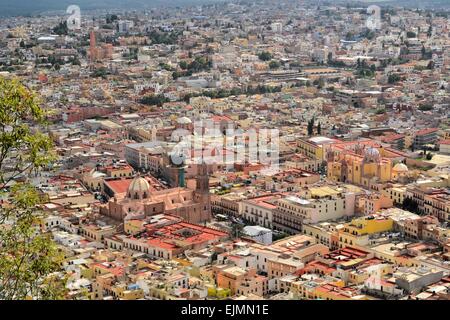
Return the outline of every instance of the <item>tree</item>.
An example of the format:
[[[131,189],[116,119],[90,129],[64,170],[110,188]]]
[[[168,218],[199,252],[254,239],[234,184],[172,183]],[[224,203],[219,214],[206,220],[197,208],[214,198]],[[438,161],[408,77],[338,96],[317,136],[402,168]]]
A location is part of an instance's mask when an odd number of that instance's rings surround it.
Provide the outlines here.
[[[65,22],[60,22],[58,25],[53,28],[53,32],[58,35],[66,35],[68,34],[68,30],[67,21],[63,21]]]
[[[242,225],[238,223],[233,223],[231,227],[231,235],[233,239],[235,239],[239,238],[242,234],[243,229],[243,225]]]
[[[8,80],[0,77],[0,184],[4,186],[20,175],[26,173],[31,173],[44,167],[54,159],[52,151],[52,143],[48,136],[37,130],[32,130],[29,124],[41,125],[45,124],[45,113],[34,94],[16,80]],[[14,161],[14,167],[10,167]]]
[[[152,30],[149,35],[149,39],[150,39],[152,44],[162,44],[171,45],[176,44],[180,35],[178,32],[161,32],[156,30]]]
[[[418,109],[421,111],[429,111],[433,110],[433,105],[429,104],[421,104],[423,105],[419,105]]]
[[[313,135],[314,121],[314,117],[308,122],[307,131],[309,136]]]
[[[424,58],[426,54],[426,49],[424,45],[423,44],[421,50],[422,58]]]
[[[415,32],[409,31],[408,31],[406,35],[407,35],[407,38],[416,38],[417,36]]]
[[[0,207],[0,299],[4,300],[32,298],[39,299],[58,299],[63,298],[65,291],[65,279],[56,273],[60,270],[61,257],[49,234],[43,233],[39,227],[43,215],[36,206],[41,203],[41,199],[34,187],[25,182],[18,183],[12,187],[8,184],[20,176],[28,177],[50,164],[55,158],[50,137],[31,127],[34,125],[45,126],[45,113],[34,94],[16,80],[7,80],[0,77],[0,184],[4,190],[2,195],[4,200]]]
[[[106,23],[109,24],[113,23],[113,22],[118,20],[118,16],[114,14],[110,15],[108,14],[106,17]]]
[[[161,94],[159,95],[152,95],[144,96],[140,101],[140,103],[151,106],[154,105],[158,105],[156,106],[160,107],[165,103],[171,101],[163,95]]]
[[[345,37],[345,40],[350,41],[354,39],[354,34],[352,32],[348,32]]]
[[[317,86],[319,88],[317,89],[322,89],[325,85],[325,80],[321,77],[318,79],[314,80],[313,84]]]
[[[197,72],[210,70],[212,66],[212,62],[208,57],[204,56],[199,56],[201,57],[197,57],[188,65],[187,69],[192,72],[195,73]]]
[[[331,52],[329,52],[327,58],[327,62],[330,63],[333,61],[333,53]]]
[[[411,198],[407,197],[405,197],[402,204],[402,209],[418,214],[420,213],[419,207],[417,201]]]
[[[366,34],[365,35],[368,40],[370,40],[374,39],[376,34],[374,34],[376,33],[370,30],[367,30]]]
[[[263,61],[270,61],[273,57],[271,53],[266,51],[263,52],[258,55],[258,58]]]
[[[429,39],[432,35],[433,30],[432,25],[430,25],[428,30],[427,32],[427,36]]]
[[[0,250],[0,300],[16,300],[28,298],[53,300],[64,298],[65,291],[65,279],[58,275],[63,258],[49,234],[40,232],[39,227],[42,217],[36,213],[36,207],[41,201],[37,192],[32,186],[25,184],[20,184],[13,187],[10,195],[11,199],[8,207],[1,208],[1,223],[10,227],[0,229],[0,240],[3,246]]]
[[[81,64],[80,59],[79,61],[78,57],[75,57],[72,59],[71,60],[72,65],[76,65],[80,66]]]
[[[173,71],[171,72],[175,71],[173,67],[166,63],[160,63],[159,66],[163,69],[167,71]]]
[[[101,67],[97,69],[93,72],[92,77],[96,77],[95,78],[101,77],[105,79],[108,73],[108,71],[105,67]]]
[[[320,135],[321,133],[321,123],[319,122],[317,126],[317,134]]]
[[[269,68],[272,69],[276,69],[280,68],[281,65],[280,62],[276,61],[277,60],[272,60],[269,64]]]
[[[188,68],[188,64],[187,62],[183,60],[184,61],[180,61],[179,65],[181,69],[186,70]]]
[[[389,84],[393,84],[401,80],[400,76],[397,74],[390,74],[388,77],[388,82]]]

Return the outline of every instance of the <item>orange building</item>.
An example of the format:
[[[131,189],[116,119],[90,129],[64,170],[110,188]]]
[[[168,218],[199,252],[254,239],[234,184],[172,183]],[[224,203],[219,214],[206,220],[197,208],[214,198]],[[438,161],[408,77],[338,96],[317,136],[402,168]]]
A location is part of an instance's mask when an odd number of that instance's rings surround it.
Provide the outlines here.
[[[108,204],[101,207],[100,212],[104,215],[108,216],[116,220],[122,221],[132,219],[140,219],[146,217],[164,213],[178,216],[191,223],[199,223],[211,220],[211,202],[209,190],[209,179],[205,165],[199,167],[199,174],[196,178],[196,185],[195,190],[182,187],[155,191],[151,189],[149,182],[144,178],[138,176],[130,183],[128,189],[116,194],[109,200]]]
[[[195,224],[185,222],[179,217],[168,215],[158,215],[140,220],[127,220],[124,225],[124,230],[128,235],[122,238],[123,246],[125,248],[141,252],[156,258],[161,258],[169,260],[178,256],[188,250],[199,250],[204,248],[209,245],[215,244],[228,239],[229,235],[225,232]],[[114,245],[111,241],[106,242]]]
[[[113,48],[112,44],[102,44],[99,48],[96,43],[96,36],[94,31],[91,31],[90,36],[90,47],[89,54],[91,63],[93,63],[97,61],[101,61],[105,59],[112,59],[113,49]]]
[[[216,282],[218,287],[230,289],[232,295],[245,295],[254,294],[262,297],[267,294],[268,290],[268,281],[267,277],[256,274],[256,269],[248,269],[248,270],[235,266],[225,266],[227,267],[218,270],[216,276]]]

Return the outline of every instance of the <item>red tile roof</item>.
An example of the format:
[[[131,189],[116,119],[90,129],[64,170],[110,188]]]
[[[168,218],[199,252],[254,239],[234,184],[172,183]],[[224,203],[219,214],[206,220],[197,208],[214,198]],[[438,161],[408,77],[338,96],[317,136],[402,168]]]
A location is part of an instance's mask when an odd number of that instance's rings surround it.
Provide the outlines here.
[[[434,128],[425,128],[427,129],[422,129],[416,132],[416,136],[419,136],[429,134],[435,132],[436,132],[440,129]]]

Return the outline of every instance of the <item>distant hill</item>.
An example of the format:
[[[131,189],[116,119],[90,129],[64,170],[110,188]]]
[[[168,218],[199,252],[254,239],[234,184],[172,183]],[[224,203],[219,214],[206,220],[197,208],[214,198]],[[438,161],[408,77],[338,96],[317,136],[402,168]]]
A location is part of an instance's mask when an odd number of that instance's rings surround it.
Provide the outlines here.
[[[65,11],[68,6],[73,4],[80,6],[81,10],[106,9],[137,9],[163,6],[176,6],[186,4],[196,4],[216,2],[219,0],[0,0],[0,16],[33,15],[48,11]]]
[[[420,8],[425,8],[444,9],[449,10],[450,8],[450,1],[448,0],[426,0],[428,1],[422,0],[400,0],[395,2],[397,3],[395,4],[403,5],[407,7]]]
[[[408,8],[439,9],[443,9],[447,10],[450,9],[450,0],[355,0],[355,2],[359,2],[367,4],[391,5],[403,6]]]
[[[0,0],[0,16],[33,15],[48,11],[65,11],[68,6],[72,4],[79,5],[81,10],[106,9],[138,9],[162,6],[175,6],[207,3],[222,2],[226,2],[226,0]],[[450,0],[360,0],[354,2],[367,3],[374,3],[388,5],[401,5],[406,7],[419,8],[433,8],[450,9]],[[344,3],[349,0],[336,0],[337,3]]]

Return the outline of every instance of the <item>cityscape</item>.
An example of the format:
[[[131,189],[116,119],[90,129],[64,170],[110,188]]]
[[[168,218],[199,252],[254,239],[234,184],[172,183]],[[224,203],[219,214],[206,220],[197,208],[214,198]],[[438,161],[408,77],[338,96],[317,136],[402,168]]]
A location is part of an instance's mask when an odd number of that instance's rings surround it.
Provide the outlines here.
[[[354,300],[450,300],[450,3],[446,1],[312,1],[308,0],[152,1],[78,1],[44,1],[34,5],[20,0],[0,15],[0,300]]]

